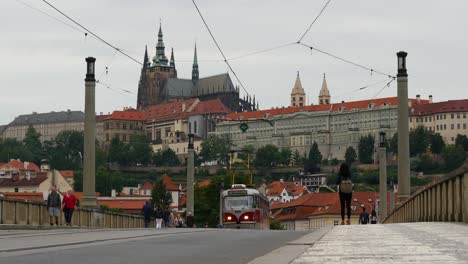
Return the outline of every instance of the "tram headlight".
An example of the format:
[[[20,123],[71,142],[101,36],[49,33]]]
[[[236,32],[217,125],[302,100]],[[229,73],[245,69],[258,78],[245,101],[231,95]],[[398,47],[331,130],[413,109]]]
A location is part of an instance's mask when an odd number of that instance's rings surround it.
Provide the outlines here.
[[[247,216],[246,214],[243,218],[245,219],[243,220],[248,220],[249,218],[248,214]]]
[[[227,216],[227,220],[230,221],[232,220],[232,217],[231,216]]]

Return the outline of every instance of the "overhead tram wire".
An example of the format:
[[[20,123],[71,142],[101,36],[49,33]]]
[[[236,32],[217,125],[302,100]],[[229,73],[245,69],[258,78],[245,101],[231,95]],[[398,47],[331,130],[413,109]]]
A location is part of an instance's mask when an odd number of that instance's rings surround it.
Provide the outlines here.
[[[390,81],[385,84],[386,85],[382,87],[371,99],[375,99],[385,88],[390,87],[391,83],[394,81],[395,81],[396,78],[392,78]]]
[[[249,96],[250,96],[248,92],[242,82],[239,78],[236,73],[233,69],[226,57],[217,41],[211,31],[209,27],[195,1],[196,0],[192,0],[193,3],[198,13],[204,24],[212,39],[217,47],[229,69],[233,74],[234,76],[241,86],[246,94]],[[46,0],[42,0],[44,1]]]
[[[331,1],[332,0],[328,0],[326,4],[323,7],[319,13],[312,22],[307,29],[302,35],[296,43],[298,44],[301,43],[302,40],[310,30],[314,24],[322,14],[325,9],[326,9],[328,5]]]
[[[249,53],[242,55],[234,57],[227,59],[229,61],[235,60],[246,57],[258,54],[267,52],[278,49],[282,48],[296,44],[298,43],[296,42],[291,42],[293,43],[289,43],[285,44],[270,48],[262,50],[260,50],[255,52]]]
[[[143,66],[143,63],[134,58],[123,51],[119,48],[111,44],[96,34],[85,27],[56,7],[50,3],[46,0],[41,0],[45,3],[58,12],[65,17],[84,30],[108,46],[114,49],[118,52],[137,63]]]
[[[355,66],[369,71],[372,75],[374,73],[386,76],[390,78],[396,78],[393,75],[377,70],[368,67],[344,58],[340,57],[329,52],[324,51],[315,47],[300,42],[299,44],[310,49],[312,51],[316,51],[323,54],[336,59]]]

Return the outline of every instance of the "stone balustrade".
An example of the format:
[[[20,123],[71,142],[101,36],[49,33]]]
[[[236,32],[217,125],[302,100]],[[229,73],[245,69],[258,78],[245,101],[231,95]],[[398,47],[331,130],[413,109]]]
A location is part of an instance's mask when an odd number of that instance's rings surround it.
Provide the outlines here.
[[[429,185],[414,194],[407,200],[393,211],[382,223],[396,223],[419,222],[439,221],[452,222],[463,222],[468,223],[468,159],[461,167],[449,173],[436,182]]]
[[[30,201],[20,201],[4,198],[0,198],[0,224],[11,225],[29,225],[34,226],[49,225],[49,216],[46,205],[45,203]],[[71,225],[76,226],[92,228],[144,228],[144,220],[142,216],[119,213],[105,212],[97,210],[77,208],[74,212]],[[59,220],[59,224],[64,226],[65,222],[63,213],[62,211]]]

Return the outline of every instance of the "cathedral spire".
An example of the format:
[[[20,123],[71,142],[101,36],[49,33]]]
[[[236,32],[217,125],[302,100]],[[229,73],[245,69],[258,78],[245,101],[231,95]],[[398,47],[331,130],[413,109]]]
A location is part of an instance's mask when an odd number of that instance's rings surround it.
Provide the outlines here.
[[[165,55],[165,46],[163,40],[162,26],[160,22],[160,25],[158,35],[158,41],[156,47],[156,54],[153,59],[153,63],[154,65],[163,66],[167,66],[168,62],[168,60],[166,56]]]
[[[173,48],[171,48],[171,52],[170,65],[171,67],[175,67],[175,63],[174,56]]]
[[[319,104],[330,104],[331,98],[326,79],[326,76],[324,72],[323,78],[322,85],[319,95]]]
[[[143,63],[143,68],[149,67],[148,66],[149,61],[147,49],[147,45],[145,45],[145,51]]]
[[[192,82],[197,82],[199,78],[198,62],[197,55],[197,51],[196,44],[195,42],[194,57],[192,71]]]

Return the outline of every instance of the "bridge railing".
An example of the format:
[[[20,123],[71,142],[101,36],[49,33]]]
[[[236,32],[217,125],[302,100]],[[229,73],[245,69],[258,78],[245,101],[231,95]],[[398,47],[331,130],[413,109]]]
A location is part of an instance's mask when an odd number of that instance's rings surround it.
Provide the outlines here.
[[[0,224],[9,225],[27,225],[36,226],[49,225],[49,216],[46,204],[41,202],[27,201],[22,201],[5,198],[0,197]],[[140,228],[144,227],[144,220],[142,216],[138,215],[125,214],[121,213],[104,212],[100,210],[85,209],[79,208],[74,211],[72,219],[72,225],[77,226],[93,228]],[[62,211],[58,221],[60,225],[66,224]]]
[[[394,223],[417,222],[435,221],[458,222],[468,222],[468,159],[461,167],[449,173],[437,181],[420,190],[411,196],[402,204],[393,211],[382,223]]]

